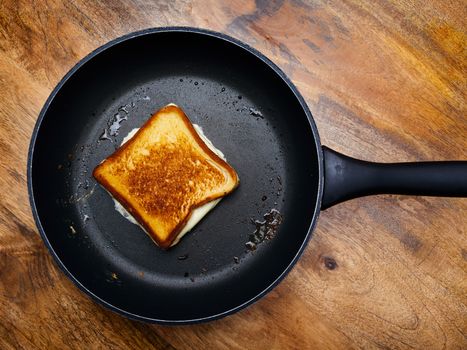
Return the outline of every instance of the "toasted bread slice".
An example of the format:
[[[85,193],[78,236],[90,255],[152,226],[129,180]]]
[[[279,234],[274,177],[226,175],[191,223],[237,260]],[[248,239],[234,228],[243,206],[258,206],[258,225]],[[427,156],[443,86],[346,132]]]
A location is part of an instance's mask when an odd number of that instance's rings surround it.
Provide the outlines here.
[[[93,176],[138,222],[160,247],[167,248],[175,241],[190,217],[194,209],[227,195],[237,187],[239,180],[235,170],[208,147],[195,130],[189,119],[179,107],[172,104],[166,106],[154,114],[137,132],[134,136],[94,169]]]

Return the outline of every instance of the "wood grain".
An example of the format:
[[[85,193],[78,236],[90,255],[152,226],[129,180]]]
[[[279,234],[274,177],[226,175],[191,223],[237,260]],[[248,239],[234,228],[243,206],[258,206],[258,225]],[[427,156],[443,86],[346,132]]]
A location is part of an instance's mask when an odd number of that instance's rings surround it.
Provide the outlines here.
[[[129,0],[112,1],[2,0],[0,7],[0,349],[102,348],[213,349],[346,349],[353,348],[430,349],[465,349],[467,328],[467,203],[465,199],[451,199],[393,196],[382,196],[354,200],[323,211],[314,237],[297,266],[275,290],[256,304],[237,314],[218,321],[194,326],[168,327],[133,322],[105,310],[80,293],[54,264],[39,237],[29,209],[26,184],[26,162],[29,139],[39,111],[54,86],[79,59],[109,40],[132,31],[154,26],[187,25],[222,31],[248,43],[266,54],[290,76],[306,99],[314,115],[324,144],[353,156],[376,161],[399,161],[467,159],[466,74],[466,29],[467,7],[464,1],[303,0],[275,1],[163,1]]]

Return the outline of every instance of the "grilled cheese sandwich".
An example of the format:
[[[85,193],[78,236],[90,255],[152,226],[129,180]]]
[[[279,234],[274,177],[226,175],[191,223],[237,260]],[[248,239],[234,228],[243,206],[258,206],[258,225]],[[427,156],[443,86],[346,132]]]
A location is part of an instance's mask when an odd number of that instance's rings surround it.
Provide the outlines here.
[[[126,218],[142,227],[156,243],[164,249],[176,244],[188,232],[219,202],[221,198],[235,189],[239,181],[235,170],[227,164],[223,155],[204,135],[201,128],[192,124],[180,108],[172,104],[163,108],[151,117],[141,129],[134,130],[126,137],[117,151],[97,166],[93,173],[98,182],[111,194],[115,201],[115,208]]]

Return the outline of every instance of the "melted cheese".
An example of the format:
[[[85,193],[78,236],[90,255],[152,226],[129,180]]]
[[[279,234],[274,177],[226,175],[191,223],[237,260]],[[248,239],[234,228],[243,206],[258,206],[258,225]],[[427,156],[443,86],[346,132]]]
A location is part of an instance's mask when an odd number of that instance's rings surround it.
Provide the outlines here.
[[[199,207],[193,210],[192,214],[187,222],[184,227],[175,239],[171,246],[173,246],[179,242],[182,237],[186,234],[210,211],[219,203],[222,198],[218,198]],[[227,161],[223,153],[213,145],[211,141],[206,137],[201,127],[197,124],[193,124],[194,128],[200,137],[209,148],[217,155],[225,161]],[[112,196],[114,203],[115,210],[120,213],[123,217],[132,223],[137,225],[147,233],[146,231],[128,211]],[[129,140],[135,135],[139,128],[134,128],[124,137],[120,146],[127,142]]]

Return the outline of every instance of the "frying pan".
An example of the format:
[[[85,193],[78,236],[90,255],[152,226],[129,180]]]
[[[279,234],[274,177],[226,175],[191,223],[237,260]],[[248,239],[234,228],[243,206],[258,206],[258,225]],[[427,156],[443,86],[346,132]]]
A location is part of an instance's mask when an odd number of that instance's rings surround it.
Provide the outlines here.
[[[28,156],[28,188],[33,215],[42,238],[59,266],[80,289],[104,306],[127,317],[148,322],[169,323],[191,323],[216,319],[235,312],[259,299],[280,282],[298,259],[311,236],[320,210],[347,199],[370,194],[388,193],[446,196],[467,196],[467,162],[376,164],[350,158],[321,146],[318,132],[309,109],[297,89],[277,66],[256,50],[226,35],[205,30],[176,27],[144,30],[121,37],[97,49],[78,63],[61,81],[51,94],[40,114],[33,133]],[[116,212],[110,196],[90,176],[95,166],[117,149],[124,136],[134,127],[140,127],[153,112],[172,101],[182,107],[193,123],[199,124],[213,144],[222,150],[239,175],[241,184],[196,226],[178,245],[167,251],[157,248],[148,236]],[[259,220],[274,207],[284,218],[274,238],[258,244],[255,251],[248,250],[245,245],[254,229],[250,219]]]

